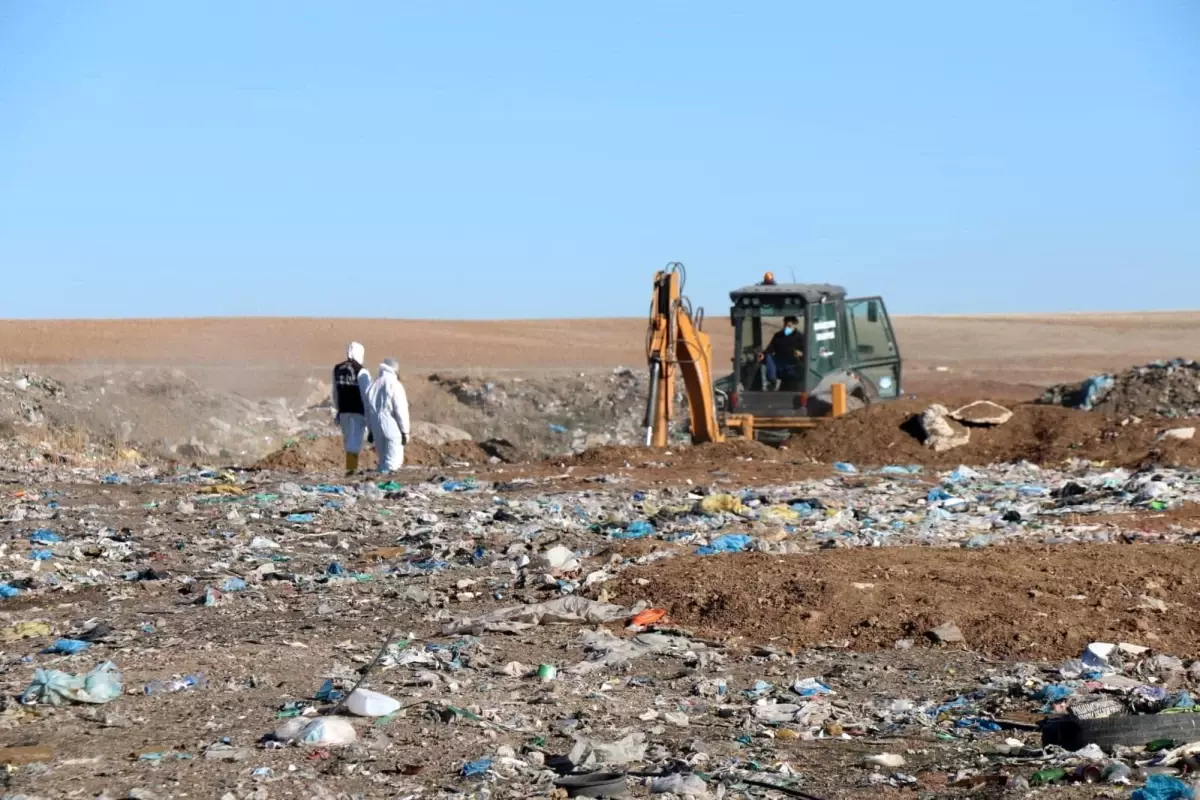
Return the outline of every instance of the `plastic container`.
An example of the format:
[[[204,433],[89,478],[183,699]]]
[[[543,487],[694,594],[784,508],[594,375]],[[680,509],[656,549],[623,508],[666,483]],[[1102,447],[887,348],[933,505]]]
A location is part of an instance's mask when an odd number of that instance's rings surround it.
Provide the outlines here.
[[[367,689],[357,688],[347,697],[346,706],[350,712],[358,716],[371,717],[381,717],[398,711],[401,705],[399,701],[387,695]]]

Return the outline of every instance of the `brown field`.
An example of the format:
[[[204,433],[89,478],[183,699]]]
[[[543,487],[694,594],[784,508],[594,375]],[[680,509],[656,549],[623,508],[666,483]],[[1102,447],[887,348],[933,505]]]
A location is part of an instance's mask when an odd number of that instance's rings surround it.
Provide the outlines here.
[[[100,369],[115,365],[178,366],[211,386],[254,394],[285,393],[308,375],[322,375],[341,356],[345,343],[353,338],[366,343],[370,363],[394,354],[409,372],[582,370],[642,363],[645,321],[638,319],[534,321],[427,321],[370,319],[216,318],[206,319],[0,321],[0,364]],[[996,396],[1026,397],[1047,384],[1161,358],[1195,355],[1200,348],[1200,312],[1168,312],[954,317],[898,317],[895,324],[905,362],[905,390],[923,393],[988,392]],[[709,325],[718,359],[730,348],[730,328],[714,317]]]

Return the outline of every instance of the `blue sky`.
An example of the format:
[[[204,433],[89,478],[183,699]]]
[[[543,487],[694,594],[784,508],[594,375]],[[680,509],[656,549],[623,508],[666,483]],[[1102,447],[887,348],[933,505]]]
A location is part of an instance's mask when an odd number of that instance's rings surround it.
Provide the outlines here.
[[[730,288],[755,281],[766,268],[802,281],[841,282],[854,294],[884,294],[894,314],[1200,307],[1200,7],[1187,0],[862,0],[858,2],[395,2],[7,0],[0,13],[0,317],[287,315],[471,318],[642,316],[653,271],[672,259],[688,264],[692,300],[720,314]]]

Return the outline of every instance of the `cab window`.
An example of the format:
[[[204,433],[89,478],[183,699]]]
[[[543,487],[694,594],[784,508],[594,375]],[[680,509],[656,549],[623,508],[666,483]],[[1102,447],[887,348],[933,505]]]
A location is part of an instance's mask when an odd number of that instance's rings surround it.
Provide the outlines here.
[[[854,351],[853,355],[857,361],[867,361],[895,356],[896,351],[886,311],[880,298],[865,298],[846,301],[846,310]]]

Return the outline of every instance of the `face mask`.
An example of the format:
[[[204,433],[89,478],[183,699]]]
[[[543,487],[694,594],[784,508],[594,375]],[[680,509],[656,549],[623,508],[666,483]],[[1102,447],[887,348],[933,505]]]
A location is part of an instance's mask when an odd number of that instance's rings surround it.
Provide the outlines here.
[[[794,329],[790,326],[785,326],[783,330],[784,335],[789,336],[794,333]]]

